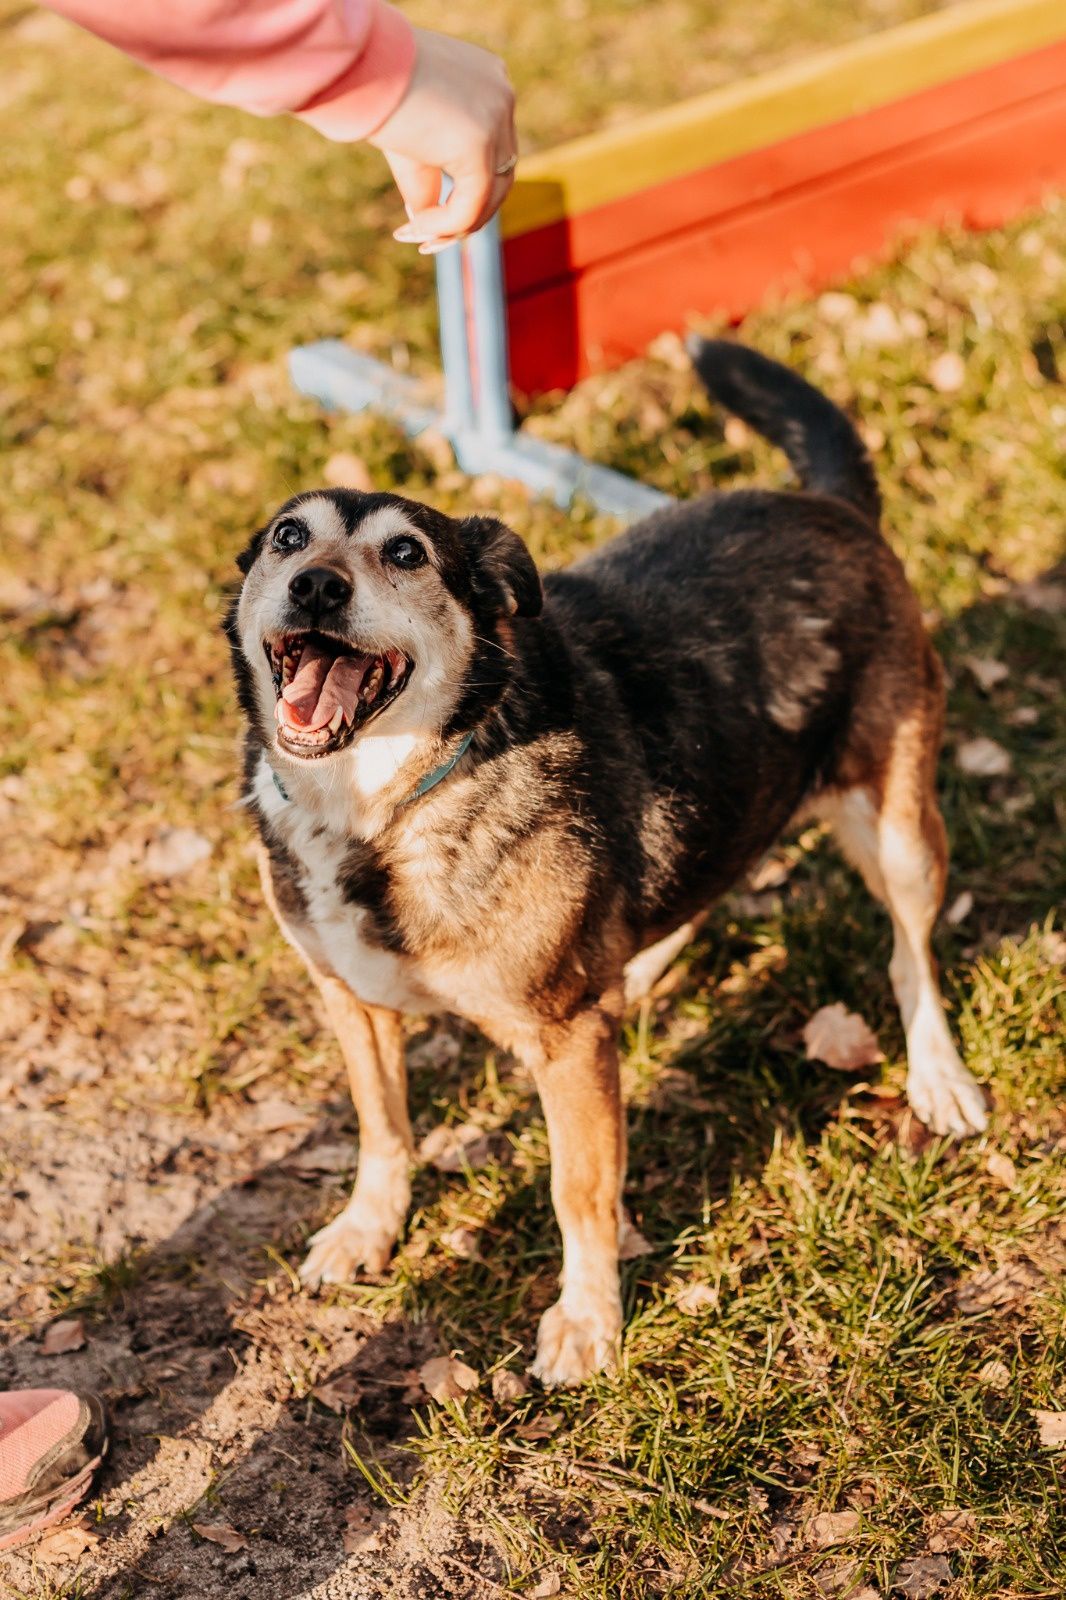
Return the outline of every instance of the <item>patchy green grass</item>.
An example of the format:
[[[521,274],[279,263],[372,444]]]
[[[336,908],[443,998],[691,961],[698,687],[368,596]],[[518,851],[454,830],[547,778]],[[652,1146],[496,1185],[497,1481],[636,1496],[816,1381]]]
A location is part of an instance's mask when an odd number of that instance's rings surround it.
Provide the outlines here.
[[[529,1592],[554,1573],[572,1597],[772,1595],[921,1592],[908,1559],[947,1560],[956,1594],[1030,1600],[1063,1592],[1062,1457],[1040,1446],[1033,1411],[1066,1409],[1064,1026],[1062,576],[1066,408],[1066,210],[1057,204],[988,237],[926,236],[829,297],[766,308],[741,336],[798,367],[859,414],[879,464],[891,534],[934,625],[952,687],[941,788],[954,852],[949,900],[973,899],[938,936],[953,1023],[996,1108],[989,1135],[960,1149],[926,1139],[902,1110],[902,1038],[886,979],[886,922],[816,829],[782,848],[780,880],[720,905],[668,989],[627,1025],[624,1068],[632,1106],[629,1203],[654,1252],[626,1266],[627,1333],[622,1370],[578,1393],[493,1401],[489,1373],[523,1366],[558,1263],[543,1124],[527,1081],[465,1030],[457,1052],[414,1043],[411,1087],[419,1129],[474,1119],[499,1132],[487,1167],[418,1176],[412,1224],[389,1279],[333,1293],[317,1322],[281,1268],[341,1193],[334,1179],[281,1222],[225,1207],[173,1256],[93,1243],[4,1211],[0,1256],[14,1286],[0,1307],[16,1364],[53,1311],[136,1327],[173,1287],[193,1364],[239,1336],[357,1493],[365,1478],[415,1520],[442,1505],[456,1532],[450,1579],[422,1593]],[[237,721],[218,627],[238,548],[274,502],[322,478],[331,455],[358,454],[376,480],[451,509],[498,505],[545,563],[560,563],[613,531],[605,518],[532,504],[517,487],[468,479],[378,418],[324,416],[289,390],[282,356],[298,340],[348,333],[364,348],[425,370],[433,363],[428,268],[387,238],[399,210],[372,154],[331,149],[308,132],[200,108],[48,18],[5,6],[5,224],[0,240],[0,437],[4,458],[0,759],[3,1078],[13,1121],[59,1107],[75,1127],[138,1128],[162,1117],[191,1140],[241,1132],[251,1172],[258,1141],[249,1117],[264,1094],[310,1102],[346,1130],[338,1056],[261,903],[234,788]],[[785,478],[781,459],[709,410],[668,338],[645,360],[536,407],[529,426],[677,492]],[[337,1326],[364,1316],[460,1353],[484,1378],[464,1405],[403,1405],[403,1426],[314,1413],[308,1388],[337,1357]],[[646,105],[664,93],[665,52],[634,87],[628,54],[613,76],[579,70],[616,49],[603,7],[572,7],[566,64],[549,73],[548,13],[522,12],[531,139],[577,130],[621,96]],[[800,1030],[813,1009],[837,999],[866,1016],[887,1056],[876,1082],[856,1082],[803,1063]],[[187,875],[153,883],[138,869],[145,843],[174,825],[194,828],[212,844],[211,858]],[[224,1453],[195,1379],[177,1376],[158,1429]],[[104,1533],[121,1527],[124,1463],[140,1436],[130,1423],[97,1513]],[[980,735],[1009,753],[1009,771],[978,778],[959,769],[959,746]],[[98,1595],[96,1583],[18,1567],[18,1593]],[[160,1575],[202,1485],[179,1513],[160,1513],[152,1593]],[[784,10],[759,7],[742,24],[769,60]],[[198,1324],[193,1313],[221,1271],[227,1316]],[[835,33],[840,7],[808,7],[808,45]],[[283,1312],[306,1330],[296,1353],[267,1335]],[[718,11],[683,9],[694,40]],[[472,1259],[453,1249],[456,1228],[476,1234]],[[197,1593],[235,1593],[222,1568]],[[239,1473],[217,1491],[234,1517]]]

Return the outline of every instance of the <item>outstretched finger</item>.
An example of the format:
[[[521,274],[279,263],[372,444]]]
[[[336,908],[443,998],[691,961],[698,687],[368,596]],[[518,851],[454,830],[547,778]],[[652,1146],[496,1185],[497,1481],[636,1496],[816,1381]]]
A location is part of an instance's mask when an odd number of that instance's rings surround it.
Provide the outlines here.
[[[405,156],[385,151],[386,158],[409,217],[434,206],[440,194],[441,174],[440,169]]]

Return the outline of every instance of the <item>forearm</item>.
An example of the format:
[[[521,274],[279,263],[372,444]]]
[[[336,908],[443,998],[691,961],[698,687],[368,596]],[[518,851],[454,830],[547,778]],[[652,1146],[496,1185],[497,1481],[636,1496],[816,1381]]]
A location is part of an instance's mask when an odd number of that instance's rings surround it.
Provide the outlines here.
[[[170,0],[132,6],[125,0],[44,0],[49,6],[202,99],[240,108],[261,116],[294,113],[332,140],[359,140],[376,131],[391,115],[407,92],[415,59],[414,33],[403,17],[383,0]]]

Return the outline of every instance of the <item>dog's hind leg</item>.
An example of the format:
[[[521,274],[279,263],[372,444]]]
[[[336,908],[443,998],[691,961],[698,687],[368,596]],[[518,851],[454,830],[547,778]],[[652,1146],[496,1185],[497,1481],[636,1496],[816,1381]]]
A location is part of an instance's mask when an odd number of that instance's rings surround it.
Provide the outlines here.
[[[337,1217],[312,1237],[310,1250],[300,1270],[300,1278],[309,1285],[346,1282],[361,1265],[373,1273],[384,1270],[409,1207],[412,1137],[408,1113],[404,1039],[401,1018],[398,1012],[363,1005],[342,981],[311,968],[340,1045],[359,1122],[360,1146],[356,1179],[351,1199]]]
[[[916,1115],[936,1133],[961,1137],[981,1131],[988,1121],[983,1091],[960,1059],[946,1023],[930,943],[931,931],[943,897],[947,864],[946,835],[935,795],[934,780],[937,739],[919,719],[899,725],[878,781],[837,792],[821,810],[833,826],[844,854],[859,869],[872,893],[886,905],[893,923],[894,943],[889,972],[904,1024],[908,1056],[907,1097]]]
[[[617,1253],[624,1222],[620,1204],[625,1162],[625,1133],[619,1076],[617,1040],[618,1018],[614,1006],[584,1009],[567,1024],[554,1026],[544,1041],[544,1056],[533,1068],[547,1123],[552,1167],[552,1197],[563,1240],[563,1262],[559,1300],[543,1314],[532,1371],[548,1386],[579,1383],[614,1360],[622,1322]]]

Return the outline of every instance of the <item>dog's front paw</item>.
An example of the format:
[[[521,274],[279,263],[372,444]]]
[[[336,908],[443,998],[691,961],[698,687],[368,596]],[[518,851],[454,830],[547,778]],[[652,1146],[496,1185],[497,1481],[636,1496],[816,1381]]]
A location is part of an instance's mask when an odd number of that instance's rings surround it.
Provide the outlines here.
[[[300,1280],[309,1287],[348,1282],[361,1267],[373,1275],[384,1271],[396,1241],[396,1233],[376,1224],[368,1225],[345,1209],[330,1223],[313,1235],[310,1241],[311,1248],[299,1270]]]
[[[579,1384],[597,1372],[615,1366],[622,1321],[620,1304],[617,1300],[578,1308],[560,1299],[544,1313],[539,1326],[536,1358],[530,1370],[547,1387]]]
[[[981,1087],[960,1061],[956,1060],[932,1072],[913,1068],[907,1078],[906,1091],[909,1104],[917,1117],[933,1132],[939,1135],[961,1138],[982,1132],[988,1121],[988,1111]]]

